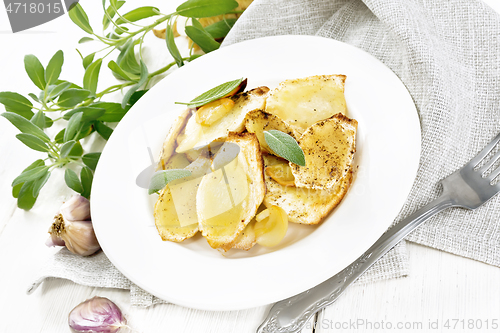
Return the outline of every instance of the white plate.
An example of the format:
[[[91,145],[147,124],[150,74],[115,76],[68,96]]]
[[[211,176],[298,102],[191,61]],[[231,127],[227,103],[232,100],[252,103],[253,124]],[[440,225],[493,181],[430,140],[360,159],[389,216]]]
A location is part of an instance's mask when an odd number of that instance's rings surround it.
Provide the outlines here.
[[[338,272],[362,254],[391,224],[404,203],[413,183],[420,157],[420,124],[413,101],[405,87],[392,71],[372,56],[354,47],[330,39],[306,36],[281,36],[253,40],[226,47],[202,57],[169,75],[146,94],[128,113],[118,125],[104,150],[96,171],[92,193],[92,214],[95,231],[102,248],[113,264],[134,283],[154,295],[179,305],[206,310],[234,310],[264,305],[292,296],[316,285]],[[223,257],[200,237],[182,243],[162,242],[157,232],[152,214],[155,198],[136,185],[136,176],[151,164],[151,153],[156,158],[173,119],[184,108],[175,101],[187,101],[218,84],[241,77],[248,78],[248,88],[266,85],[273,89],[282,80],[321,74],[347,74],[345,93],[349,116],[358,120],[356,164],[359,165],[353,185],[344,200],[322,224],[316,227],[293,225],[282,246],[270,250],[257,246],[249,252],[240,252]]]

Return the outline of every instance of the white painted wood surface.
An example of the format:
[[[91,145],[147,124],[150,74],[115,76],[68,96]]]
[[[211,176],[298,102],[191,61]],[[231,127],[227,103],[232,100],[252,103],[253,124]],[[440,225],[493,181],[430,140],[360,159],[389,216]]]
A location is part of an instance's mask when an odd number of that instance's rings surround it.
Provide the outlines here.
[[[125,312],[132,327],[141,332],[254,332],[265,316],[269,306],[234,312],[212,312],[195,310],[173,305],[159,305],[146,309],[131,308],[127,291],[86,287],[57,279],[46,282],[30,297],[25,292],[34,274],[55,249],[47,249],[44,244],[52,217],[60,205],[72,193],[62,184],[62,172],[55,172],[44,189],[35,207],[29,212],[17,209],[15,200],[11,196],[10,184],[20,171],[41,155],[26,148],[14,138],[18,131],[4,119],[0,119],[0,332],[68,332],[67,315],[74,306],[93,295],[105,296],[114,300]],[[420,332],[500,332],[500,327],[493,329],[495,321],[500,326],[500,269],[495,267],[414,244],[408,244],[411,270],[408,278],[353,286],[334,304],[319,314],[315,326],[312,320],[303,332],[382,332],[389,331]],[[83,69],[75,52],[76,41],[84,34],[65,16],[24,33],[11,34],[5,11],[0,10],[0,91],[16,91],[24,93],[35,91],[24,71],[22,58],[26,54],[35,53],[45,65],[55,51],[61,48],[65,51],[65,64],[62,77],[70,79],[83,77]],[[96,27],[101,17],[100,1],[81,0]],[[171,11],[180,0],[165,2],[151,0],[146,3],[158,6],[165,12]],[[486,0],[488,4],[500,13],[500,0]],[[130,0],[128,6],[133,7],[145,2]],[[101,87],[114,82],[109,77]]]

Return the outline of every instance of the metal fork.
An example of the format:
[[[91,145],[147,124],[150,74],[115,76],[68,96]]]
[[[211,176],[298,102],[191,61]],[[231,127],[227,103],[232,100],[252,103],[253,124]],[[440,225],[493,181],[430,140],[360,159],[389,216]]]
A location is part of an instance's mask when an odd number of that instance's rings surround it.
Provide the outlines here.
[[[495,163],[500,157],[500,151],[495,154],[485,164],[478,168],[477,167],[500,141],[499,133],[481,152],[460,169],[441,181],[443,191],[439,197],[415,212],[391,228],[385,233],[362,255],[355,261],[340,272],[317,286],[302,293],[276,303],[271,309],[267,317],[258,329],[257,333],[291,333],[300,331],[312,316],[321,309],[335,302],[348,286],[357,280],[363,273],[392,248],[430,217],[450,207],[459,207],[474,210],[489,200],[500,191],[500,182],[492,186],[492,182],[500,173],[500,166],[486,176],[485,174]]]

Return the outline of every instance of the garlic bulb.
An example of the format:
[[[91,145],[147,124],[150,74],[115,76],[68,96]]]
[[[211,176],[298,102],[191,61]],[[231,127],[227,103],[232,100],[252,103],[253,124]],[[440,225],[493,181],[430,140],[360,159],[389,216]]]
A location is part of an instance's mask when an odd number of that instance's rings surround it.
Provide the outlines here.
[[[61,206],[60,213],[54,217],[54,221],[48,231],[50,236],[46,243],[47,246],[65,246],[73,253],[84,256],[91,255],[100,249],[100,246],[95,235],[91,221],[86,221],[90,216],[90,206],[87,199],[78,195],[76,195]]]
[[[128,327],[126,324],[126,320],[117,305],[107,298],[95,296],[94,298],[86,300],[75,307],[70,313],[68,319],[68,323],[73,332],[82,333],[113,333],[117,332],[124,327]]]

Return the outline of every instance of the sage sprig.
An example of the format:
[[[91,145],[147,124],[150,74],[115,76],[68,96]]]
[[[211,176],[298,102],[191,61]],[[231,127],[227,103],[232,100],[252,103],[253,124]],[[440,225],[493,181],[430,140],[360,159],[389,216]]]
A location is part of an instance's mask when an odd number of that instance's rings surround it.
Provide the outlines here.
[[[6,112],[0,114],[22,132],[15,136],[29,148],[46,154],[46,158],[37,160],[27,167],[12,183],[12,194],[17,200],[18,207],[28,210],[35,204],[41,190],[55,168],[65,168],[64,179],[68,187],[88,198],[90,194],[93,177],[100,155],[98,151],[83,151],[82,142],[95,133],[107,141],[114,131],[109,123],[118,123],[133,105],[148,91],[147,86],[153,77],[163,74],[175,66],[180,67],[198,57],[191,48],[189,56],[183,58],[177,47],[173,34],[175,21],[180,16],[191,18],[194,24],[186,28],[186,33],[206,53],[217,49],[221,38],[225,37],[236,20],[224,18],[223,23],[214,23],[204,28],[196,19],[231,13],[239,4],[233,0],[189,0],[179,6],[174,13],[162,14],[157,7],[142,6],[122,14],[120,10],[126,1],[103,0],[102,30],[92,26],[84,8],[78,3],[68,12],[70,19],[87,35],[77,39],[78,43],[96,43],[95,52],[84,55],[77,49],[85,72],[83,78],[74,81],[62,80],[64,53],[58,50],[45,67],[35,55],[27,55],[24,59],[25,70],[38,92],[31,92],[25,96],[16,92],[0,92],[0,104],[4,104]],[[167,47],[175,61],[152,73],[142,58],[142,49],[145,36],[157,27],[163,27],[167,24]],[[101,90],[98,83],[106,67],[119,80],[116,84]],[[121,104],[103,100],[107,95],[122,90],[124,94]],[[62,129],[50,138],[45,130],[54,124],[62,125]],[[155,185],[160,186],[173,176],[156,176]],[[153,20],[147,25],[142,25],[138,22],[147,18]],[[184,169],[180,174],[187,174]]]
[[[189,107],[199,107],[221,98],[225,96],[230,93],[238,87],[244,80],[243,78],[227,82],[226,82],[211,89],[194,98],[194,99],[189,102],[176,102],[176,104],[183,104]]]
[[[304,152],[293,137],[283,132],[275,130],[264,131],[265,141],[274,153],[283,158],[291,162],[300,166],[306,166]]]

